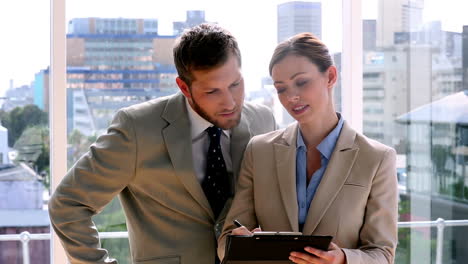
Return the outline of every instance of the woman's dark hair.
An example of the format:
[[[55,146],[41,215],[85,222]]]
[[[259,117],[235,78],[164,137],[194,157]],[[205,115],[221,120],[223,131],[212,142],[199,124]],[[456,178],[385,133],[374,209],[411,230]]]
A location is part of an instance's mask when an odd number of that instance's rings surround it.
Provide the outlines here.
[[[300,33],[280,43],[276,48],[274,52],[270,61],[269,68],[269,72],[271,76],[273,66],[283,59],[288,55],[295,55],[302,56],[307,58],[313,63],[318,66],[319,71],[323,73],[331,66],[333,65],[333,61],[329,53],[327,46],[319,39],[311,33]]]
[[[209,69],[217,67],[225,63],[231,53],[237,57],[240,67],[241,65],[241,57],[237,42],[233,35],[225,29],[215,24],[204,23],[184,31],[177,40],[173,49],[174,62],[179,76],[190,88],[193,78],[192,71]]]

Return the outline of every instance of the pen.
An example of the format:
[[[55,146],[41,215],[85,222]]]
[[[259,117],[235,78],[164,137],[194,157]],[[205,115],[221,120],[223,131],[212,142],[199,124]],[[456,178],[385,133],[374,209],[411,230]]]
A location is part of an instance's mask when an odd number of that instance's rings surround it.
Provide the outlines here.
[[[242,227],[243,225],[236,219],[237,220],[233,220],[233,223],[238,227]]]

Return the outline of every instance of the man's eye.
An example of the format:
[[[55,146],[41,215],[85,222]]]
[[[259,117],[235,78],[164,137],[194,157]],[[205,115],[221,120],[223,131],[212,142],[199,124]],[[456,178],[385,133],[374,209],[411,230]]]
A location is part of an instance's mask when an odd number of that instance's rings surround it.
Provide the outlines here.
[[[210,90],[212,91],[207,91],[206,94],[213,94],[218,90]]]

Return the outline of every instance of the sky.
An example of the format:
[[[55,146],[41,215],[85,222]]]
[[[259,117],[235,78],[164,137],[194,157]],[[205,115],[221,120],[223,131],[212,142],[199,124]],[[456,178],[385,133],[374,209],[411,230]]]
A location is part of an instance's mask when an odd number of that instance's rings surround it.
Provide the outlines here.
[[[259,88],[262,77],[268,76],[268,63],[271,55],[276,45],[276,8],[279,3],[288,2],[283,0],[228,1],[222,0],[173,0],[169,1],[141,0],[66,0],[66,16],[67,20],[78,17],[105,17],[154,18],[158,19],[160,34],[172,34],[172,21],[185,21],[186,10],[205,10],[206,20],[218,23],[229,30],[237,37],[243,57],[243,72],[246,84],[246,89]],[[16,0],[14,1],[1,1],[0,6],[0,31],[2,35],[0,42],[0,98],[10,86],[11,78],[15,87],[30,83],[34,78],[34,74],[49,65],[50,43],[50,5],[49,0]],[[442,20],[443,30],[460,32],[463,24],[468,25],[468,17],[464,13],[468,8],[468,0],[425,0],[424,21]],[[341,50],[341,0],[322,0],[322,38],[333,53]],[[363,0],[363,19],[375,19],[377,15],[377,0]]]

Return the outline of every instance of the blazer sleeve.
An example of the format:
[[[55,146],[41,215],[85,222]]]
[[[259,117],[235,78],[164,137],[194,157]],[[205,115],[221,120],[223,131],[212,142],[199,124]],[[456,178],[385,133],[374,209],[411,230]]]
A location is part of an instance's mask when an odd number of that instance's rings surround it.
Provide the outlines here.
[[[252,139],[247,146],[244,154],[244,158],[242,163],[236,190],[237,190],[233,200],[231,208],[226,218],[222,233],[218,240],[218,255],[221,261],[223,260],[225,253],[225,247],[227,235],[237,227],[233,224],[233,220],[237,219],[250,230],[258,226],[254,207],[253,186],[253,164],[254,164],[252,152]]]
[[[389,148],[384,154],[379,166],[373,179],[371,188],[366,207],[363,224],[359,236],[361,246],[357,249],[343,249],[347,259],[347,264],[357,264],[361,263],[372,264],[390,264],[394,263],[395,251],[398,239],[397,236],[398,229],[397,225],[398,211],[398,195],[396,171],[396,152]]]
[[[136,138],[132,122],[125,111],[121,110],[117,113],[106,134],[99,137],[89,150],[69,171],[57,188],[51,198],[49,204],[49,212],[52,226],[64,247],[70,262],[83,264],[98,263],[117,263],[115,259],[110,259],[106,250],[100,247],[97,229],[91,218],[95,214],[99,213],[113,198],[123,190],[135,175],[136,163]]]

